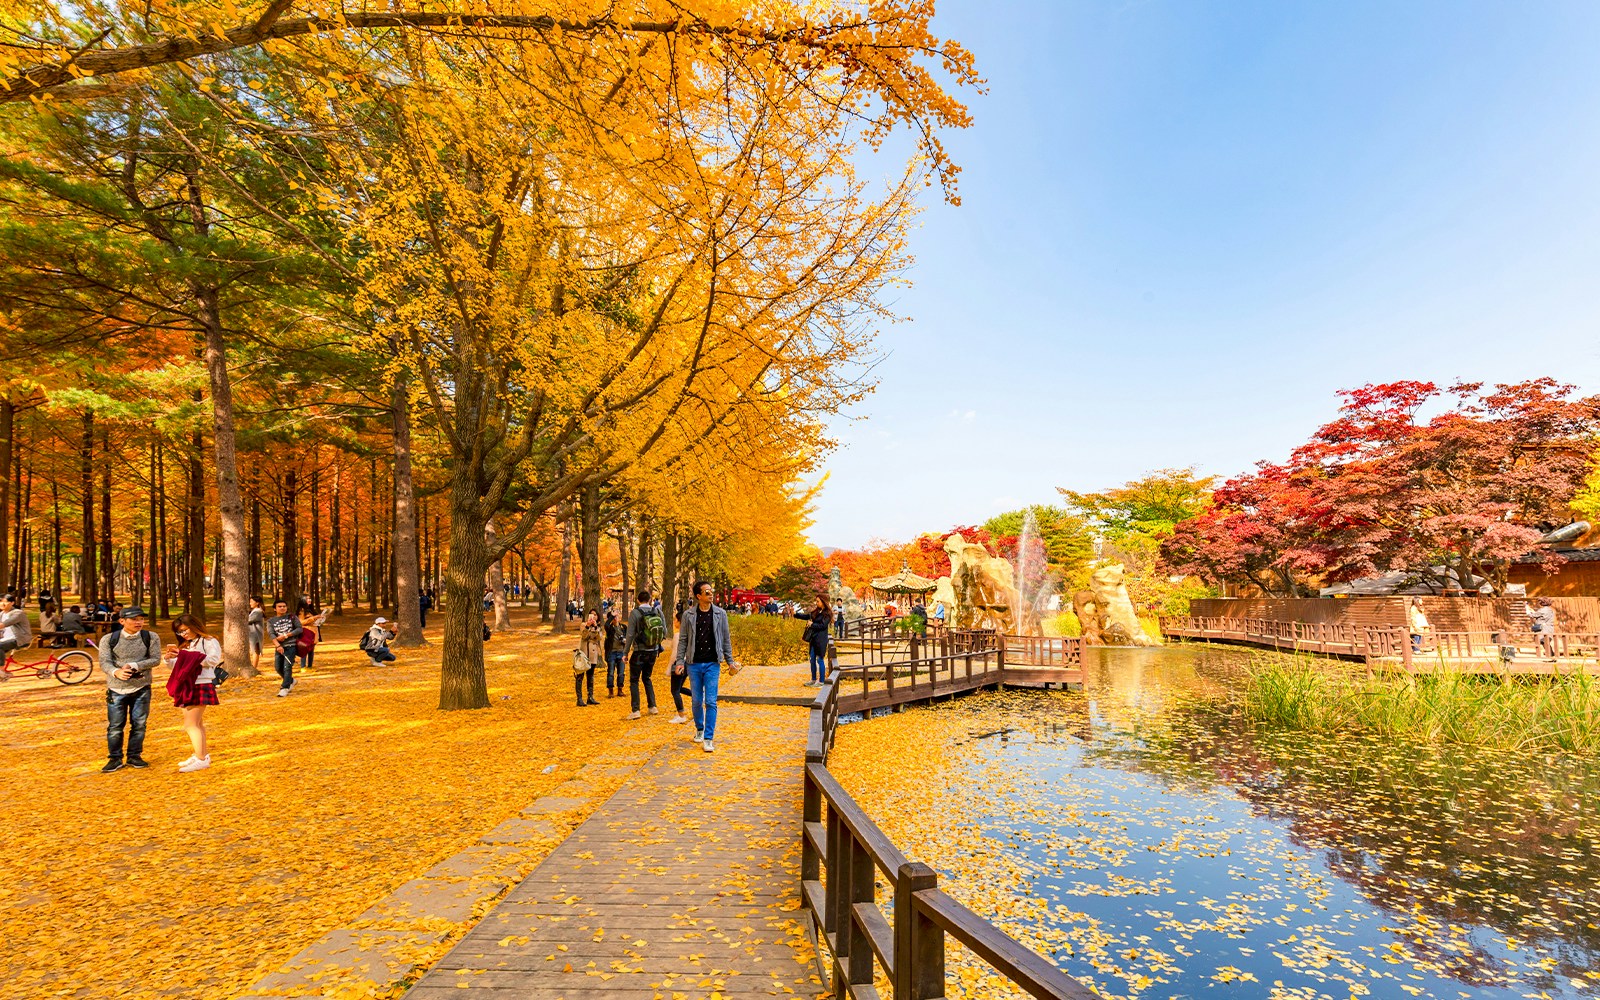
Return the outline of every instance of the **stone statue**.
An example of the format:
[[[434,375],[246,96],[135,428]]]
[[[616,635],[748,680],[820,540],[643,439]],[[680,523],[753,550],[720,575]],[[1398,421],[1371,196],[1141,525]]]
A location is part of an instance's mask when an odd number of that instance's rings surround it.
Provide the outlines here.
[[[839,568],[836,566],[831,569],[827,591],[830,607],[845,621],[854,621],[864,617],[863,605],[856,597],[853,590],[843,585]]]
[[[1073,610],[1080,624],[1080,633],[1086,645],[1103,645],[1103,615],[1095,600],[1093,592],[1086,590],[1078,590],[1072,596]]]
[[[1160,640],[1149,637],[1139,622],[1124,582],[1125,568],[1121,563],[1103,565],[1092,573],[1090,583],[1098,613],[1103,619],[1102,635],[1107,644],[1142,646],[1161,645]]]
[[[958,533],[953,533],[945,541],[944,548],[951,561],[950,582],[956,605],[952,623],[959,628],[996,628],[1008,633],[1016,630],[1020,601],[1011,564],[990,554],[983,545],[967,541]]]

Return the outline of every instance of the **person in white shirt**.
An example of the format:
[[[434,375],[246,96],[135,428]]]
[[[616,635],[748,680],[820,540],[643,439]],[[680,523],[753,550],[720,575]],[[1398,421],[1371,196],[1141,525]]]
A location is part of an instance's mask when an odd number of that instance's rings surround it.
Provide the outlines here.
[[[205,706],[219,704],[216,692],[216,668],[222,664],[222,651],[219,641],[205,632],[202,622],[193,614],[183,614],[174,619],[173,627],[180,644],[168,648],[165,658],[170,670],[180,651],[196,651],[202,654],[200,669],[191,684],[183,685],[174,696],[174,704],[184,712],[183,726],[192,743],[194,754],[179,766],[179,772],[191,772],[207,768],[211,763],[204,720]]]

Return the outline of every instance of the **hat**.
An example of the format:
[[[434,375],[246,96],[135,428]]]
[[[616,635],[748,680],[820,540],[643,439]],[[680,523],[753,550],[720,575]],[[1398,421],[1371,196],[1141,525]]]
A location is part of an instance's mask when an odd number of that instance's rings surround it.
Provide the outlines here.
[[[122,608],[119,614],[119,618],[126,619],[145,617],[145,612],[140,608],[136,606]]]
[[[379,617],[375,619],[375,624],[387,624],[387,619],[383,617]]]

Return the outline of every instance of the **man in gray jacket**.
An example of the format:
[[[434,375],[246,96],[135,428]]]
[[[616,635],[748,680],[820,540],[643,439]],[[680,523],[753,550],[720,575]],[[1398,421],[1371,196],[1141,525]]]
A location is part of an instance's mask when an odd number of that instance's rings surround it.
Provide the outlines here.
[[[713,603],[712,584],[702,580],[694,584],[694,600],[683,612],[672,667],[674,673],[687,673],[691,688],[691,704],[696,734],[706,752],[714,752],[714,734],[717,718],[717,702],[721,665],[726,662],[732,674],[741,669],[732,654],[728,619],[725,611]]]
[[[161,660],[161,643],[155,634],[145,628],[146,620],[142,609],[135,607],[123,608],[120,617],[122,628],[106,635],[99,644],[100,667],[107,677],[108,761],[101,771],[108,773],[118,770],[124,765],[123,749],[124,729],[127,729],[127,765],[137,768],[148,767],[142,753],[151,701],[152,670]]]

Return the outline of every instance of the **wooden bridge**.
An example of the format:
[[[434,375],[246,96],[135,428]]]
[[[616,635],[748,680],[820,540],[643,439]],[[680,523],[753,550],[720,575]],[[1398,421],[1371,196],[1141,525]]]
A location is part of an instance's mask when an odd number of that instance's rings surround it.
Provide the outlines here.
[[[858,1000],[877,1000],[883,984],[897,1000],[928,1000],[945,996],[945,947],[954,939],[1030,996],[1052,1000],[1090,1000],[1095,994],[940,889],[937,871],[899,851],[826,768],[841,713],[902,706],[998,685],[1081,682],[1079,641],[944,631],[928,637],[879,634],[838,643],[828,679],[807,708],[730,704],[720,714],[715,755],[686,740],[659,752],[499,903],[406,995],[414,1000],[458,1000],[464,991],[534,1000],[642,1000],[668,996],[781,997],[829,992]],[[536,820],[512,820],[504,836],[543,836]],[[529,817],[571,804],[556,800],[529,806]],[[876,872],[886,880],[889,892],[879,901]]]

